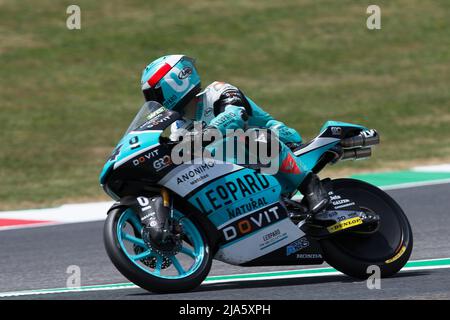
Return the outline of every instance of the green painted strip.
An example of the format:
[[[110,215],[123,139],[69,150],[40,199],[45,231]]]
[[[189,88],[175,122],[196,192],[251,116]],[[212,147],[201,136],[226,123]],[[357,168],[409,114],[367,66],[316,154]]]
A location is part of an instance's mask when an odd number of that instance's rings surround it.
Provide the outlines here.
[[[448,259],[444,259],[428,260],[416,261],[412,261],[408,262],[405,266],[406,268],[411,267],[420,267],[437,266],[441,266],[450,265],[450,258]]]
[[[205,279],[208,281],[240,279],[247,279],[267,277],[286,276],[292,275],[311,274],[316,274],[332,272],[336,272],[337,270],[331,267],[329,268],[305,269],[301,270],[293,270],[273,272],[260,273],[250,274],[228,275],[222,276],[212,276]],[[438,266],[450,265],[450,259],[439,259],[435,260],[411,261],[405,265],[405,268],[412,267]]]
[[[103,289],[111,289],[123,287],[124,288],[133,287],[137,286],[132,283],[121,283],[117,284],[114,284],[96,285],[77,287],[69,288],[71,287],[65,288],[44,289],[25,291],[23,291],[31,294],[36,293],[47,293],[49,292],[54,293],[62,292],[60,293],[75,291],[75,292],[82,291],[96,290]]]
[[[361,180],[381,188],[385,187],[387,188],[391,186],[400,188],[404,185],[419,183],[423,183],[426,185],[427,182],[431,183],[435,182],[437,183],[441,181],[444,183],[450,183],[450,172],[430,172],[408,171],[394,171],[390,172],[364,173],[358,174],[354,174],[349,177],[360,180]],[[297,192],[295,196],[298,197],[302,197],[301,193]]]
[[[250,279],[267,277],[288,276],[292,275],[313,274],[317,274],[331,272],[336,272],[335,268],[319,268],[315,269],[292,270],[284,271],[279,271],[262,273],[246,274],[229,275],[219,276],[212,276],[207,278],[206,281],[228,280],[239,279]]]
[[[411,183],[432,181],[436,181],[441,180],[450,179],[450,173],[446,172],[427,172],[405,171],[396,171],[394,172],[357,174],[351,175],[351,178],[359,179],[377,186],[387,186],[407,183]]]

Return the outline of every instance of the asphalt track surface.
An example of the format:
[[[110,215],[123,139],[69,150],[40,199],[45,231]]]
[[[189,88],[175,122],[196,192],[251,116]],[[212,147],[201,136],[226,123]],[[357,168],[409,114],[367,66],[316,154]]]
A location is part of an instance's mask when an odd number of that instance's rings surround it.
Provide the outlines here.
[[[450,267],[441,269],[411,270],[403,271],[391,278],[381,280],[381,290],[369,290],[365,281],[358,281],[341,274],[325,275],[302,278],[244,281],[203,285],[195,291],[188,293],[165,295],[149,293],[142,289],[131,287],[113,290],[109,290],[47,294],[37,294],[4,298],[9,299],[180,299],[198,300],[219,299],[351,299],[450,299]],[[81,282],[82,286],[124,283],[128,282],[112,265],[104,249],[102,237],[103,222],[89,222],[45,227],[4,231],[0,232],[0,300],[4,292],[14,292],[33,289],[58,288],[66,287],[68,276],[67,269],[71,264],[81,267]],[[413,228],[414,240],[414,249],[410,260],[450,258],[450,184],[434,185],[387,191],[399,203],[406,213]],[[233,267],[220,262],[214,262],[210,275],[225,275],[317,267],[311,266],[248,268]]]

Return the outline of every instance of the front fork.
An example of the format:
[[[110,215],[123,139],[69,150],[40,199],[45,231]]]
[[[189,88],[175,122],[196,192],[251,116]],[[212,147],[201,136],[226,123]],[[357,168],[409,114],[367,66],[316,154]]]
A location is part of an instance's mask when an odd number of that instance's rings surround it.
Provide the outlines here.
[[[179,248],[181,236],[181,226],[177,221],[172,218],[172,212],[170,194],[168,190],[164,188],[161,188],[160,195],[149,197],[137,197],[137,200],[140,206],[138,212],[141,222],[144,226],[142,233],[142,237],[147,246],[158,251],[161,255],[168,254],[175,254]]]
[[[163,187],[162,189],[161,187],[161,194],[163,201],[163,203],[164,207],[169,208],[170,208],[170,194],[167,189]]]
[[[171,233],[175,234],[173,235],[178,235],[182,233],[182,227],[180,223],[180,221],[174,219],[173,216],[173,205],[170,193],[166,188],[162,187],[161,190],[161,196],[163,200],[163,205],[168,211],[167,219],[166,220],[168,223],[168,227]]]

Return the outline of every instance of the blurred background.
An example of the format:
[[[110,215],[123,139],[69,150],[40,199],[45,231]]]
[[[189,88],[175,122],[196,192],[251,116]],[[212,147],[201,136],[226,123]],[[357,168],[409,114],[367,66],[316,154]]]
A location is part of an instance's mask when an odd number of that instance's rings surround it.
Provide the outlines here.
[[[322,175],[346,175],[350,173],[408,168],[414,165],[438,163],[450,160],[450,0],[423,1],[417,0],[378,1],[272,0],[186,1],[110,0],[106,1],[0,0],[0,210],[43,207],[72,202],[107,200],[98,184],[98,175],[105,161],[143,102],[139,81],[142,69],[151,61],[162,55],[182,53],[196,58],[204,87],[214,80],[231,82],[278,119],[299,130],[305,141],[314,137],[327,119],[357,123],[380,130],[382,142],[370,160],[344,163],[328,169]],[[81,7],[81,30],[68,30],[66,9],[71,3]],[[381,7],[381,30],[368,30],[366,9],[371,3]]]

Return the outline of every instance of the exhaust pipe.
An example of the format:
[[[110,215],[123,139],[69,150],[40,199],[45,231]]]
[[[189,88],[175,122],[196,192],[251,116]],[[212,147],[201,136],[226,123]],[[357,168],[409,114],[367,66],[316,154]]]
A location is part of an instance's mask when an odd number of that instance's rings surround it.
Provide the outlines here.
[[[350,138],[344,139],[341,141],[341,145],[343,148],[347,148],[364,147],[375,145],[380,143],[380,139],[379,135],[376,130],[372,129],[373,130],[367,130],[362,132],[358,135]]]
[[[370,147],[369,148],[353,149],[343,150],[343,154],[342,155],[341,160],[354,160],[366,158],[371,157],[372,151]]]

